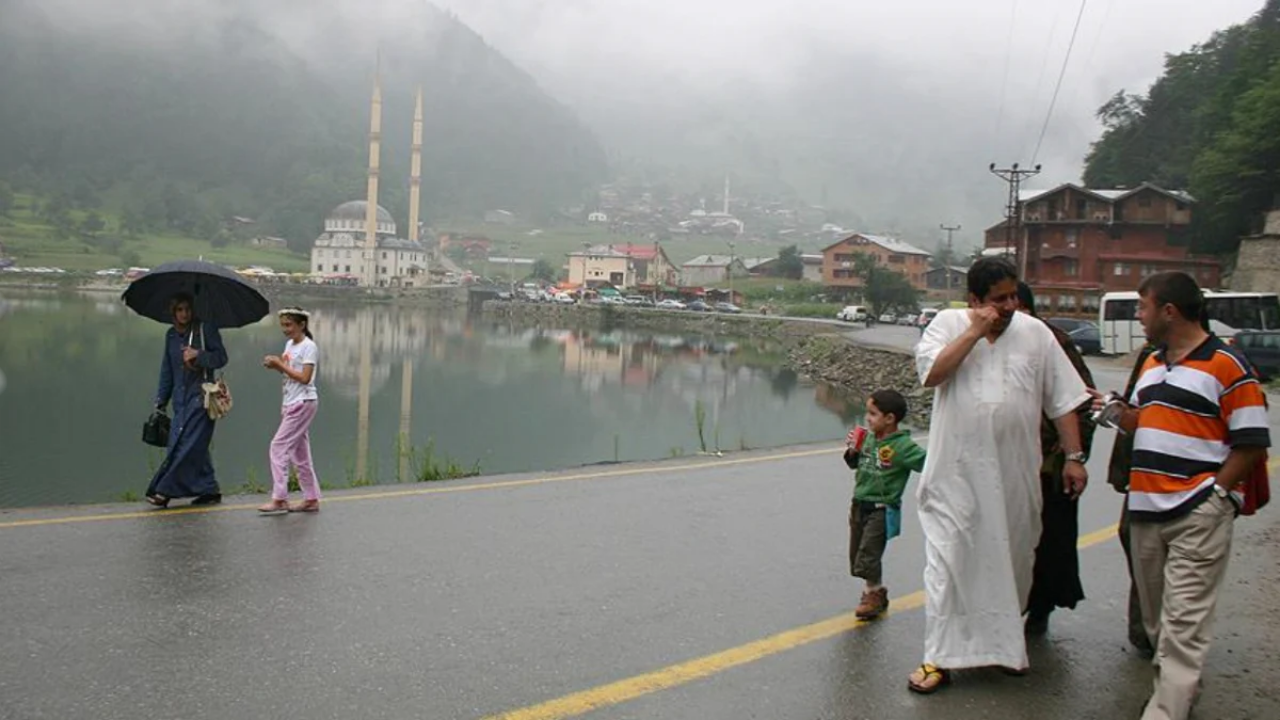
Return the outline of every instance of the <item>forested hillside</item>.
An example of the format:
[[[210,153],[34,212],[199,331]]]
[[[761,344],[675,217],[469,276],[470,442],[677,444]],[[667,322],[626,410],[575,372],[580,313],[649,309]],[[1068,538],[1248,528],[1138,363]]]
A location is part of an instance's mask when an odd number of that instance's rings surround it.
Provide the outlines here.
[[[1084,180],[1091,187],[1133,186],[1146,180],[1171,188],[1186,188],[1198,199],[1194,219],[1193,248],[1203,252],[1230,253],[1237,248],[1240,235],[1258,231],[1264,212],[1280,205],[1280,0],[1270,0],[1250,21],[1215,33],[1210,39],[1186,52],[1167,56],[1164,73],[1144,95],[1120,91],[1097,112],[1107,129],[1087,156]]]
[[[364,194],[369,95],[377,56],[381,55],[384,96],[382,204],[405,222],[413,91],[421,83],[426,105],[423,193],[424,218],[477,214],[496,207],[538,215],[574,199],[606,175],[605,155],[597,142],[575,117],[459,21],[425,4],[413,21],[386,28],[356,22],[323,4],[284,0],[264,9],[246,0],[215,3],[219,14],[167,22],[161,28],[130,27],[109,16],[94,24],[73,16],[76,4],[30,0],[6,0],[0,36],[0,181],[17,191],[119,217],[120,233],[165,232],[212,238],[226,217],[237,215],[257,219],[259,231],[303,246],[317,234],[326,209]],[[125,5],[146,14],[145,1],[128,0]]]

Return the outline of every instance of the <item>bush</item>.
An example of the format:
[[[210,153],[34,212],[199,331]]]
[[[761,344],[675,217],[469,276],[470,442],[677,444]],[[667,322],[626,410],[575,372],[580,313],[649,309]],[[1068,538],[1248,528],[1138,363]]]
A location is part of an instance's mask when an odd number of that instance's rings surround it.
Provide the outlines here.
[[[142,262],[142,259],[136,250],[129,249],[121,252],[119,256],[121,263],[127,267],[133,267],[140,266]]]
[[[842,309],[843,305],[812,303],[786,304],[782,310],[781,315],[796,317],[835,319],[838,312]]]

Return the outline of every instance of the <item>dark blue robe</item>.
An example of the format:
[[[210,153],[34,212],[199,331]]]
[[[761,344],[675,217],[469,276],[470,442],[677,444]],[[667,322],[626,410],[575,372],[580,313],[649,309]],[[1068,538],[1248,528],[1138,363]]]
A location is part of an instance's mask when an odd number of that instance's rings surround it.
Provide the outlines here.
[[[159,494],[169,498],[195,497],[220,493],[211,459],[210,447],[215,427],[204,408],[201,386],[212,372],[227,365],[227,355],[218,330],[213,325],[203,324],[203,346],[200,324],[194,324],[194,333],[180,333],[172,326],[167,332],[155,405],[159,408],[172,401],[172,421],[166,457],[149,484],[147,495]],[[182,349],[188,341],[201,351],[195,362],[197,370],[189,370],[183,362]]]

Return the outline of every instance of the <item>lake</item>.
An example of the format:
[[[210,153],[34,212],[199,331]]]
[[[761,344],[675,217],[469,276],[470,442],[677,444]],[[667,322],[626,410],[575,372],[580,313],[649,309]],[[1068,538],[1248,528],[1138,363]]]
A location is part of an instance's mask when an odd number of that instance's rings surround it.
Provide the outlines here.
[[[414,481],[429,466],[452,462],[457,468],[489,474],[566,468],[594,463],[694,456],[705,449],[731,451],[841,438],[861,409],[830,387],[808,383],[783,367],[780,345],[740,338],[519,328],[458,314],[400,305],[304,304],[314,311],[313,331],[321,353],[319,372],[320,411],[312,427],[313,454],[320,481],[329,488]],[[132,314],[114,294],[0,291],[0,508],[139,499],[163,453],[140,443],[140,435],[157,383],[165,326]],[[284,342],[273,315],[258,325],[222,333],[231,359],[225,371],[236,402],[232,414],[218,423],[213,458],[224,493],[270,486],[266,451],[279,419],[280,377],[260,367],[262,355],[280,353]]]

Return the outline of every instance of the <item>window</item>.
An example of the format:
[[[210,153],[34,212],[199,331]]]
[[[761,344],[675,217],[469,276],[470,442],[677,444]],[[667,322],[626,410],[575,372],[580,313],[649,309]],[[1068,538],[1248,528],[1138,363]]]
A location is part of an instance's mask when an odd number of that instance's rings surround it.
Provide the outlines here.
[[[316,268],[316,272],[323,272],[323,265],[321,264],[317,264]]]
[[[333,267],[333,272],[338,272],[339,270],[339,266],[336,264],[335,264],[331,267]]]
[[[385,266],[380,266],[379,269],[379,273],[382,274],[387,274],[387,267]]]
[[[1079,230],[1075,228],[1071,228],[1066,231],[1066,240],[1068,248],[1076,248],[1078,243],[1079,235]]]
[[[1138,300],[1113,300],[1106,303],[1105,320],[1133,320],[1137,318],[1137,314]]]
[[[1074,277],[1078,275],[1078,261],[1069,259],[1064,262],[1063,267],[1063,274],[1068,277]]]
[[[345,268],[345,272],[350,273],[351,271],[351,265],[346,265]],[[338,267],[336,264],[334,267],[334,271],[338,271]]]
[[[1151,265],[1143,265],[1141,268],[1141,273],[1142,277],[1146,277],[1152,275],[1156,273],[1156,268]]]
[[[1124,276],[1129,274],[1129,269],[1127,265],[1123,263],[1115,263],[1113,272],[1115,276]]]
[[[388,252],[384,251],[382,253],[382,259],[387,259],[387,253]]]
[[[345,259],[351,259],[351,251],[346,249],[345,254]],[[336,258],[336,253],[335,256]]]
[[[892,254],[888,256],[888,262],[892,264],[904,264],[906,260],[904,255],[898,254]]]

